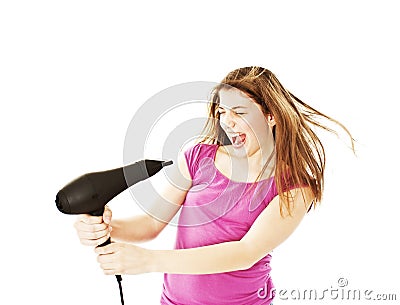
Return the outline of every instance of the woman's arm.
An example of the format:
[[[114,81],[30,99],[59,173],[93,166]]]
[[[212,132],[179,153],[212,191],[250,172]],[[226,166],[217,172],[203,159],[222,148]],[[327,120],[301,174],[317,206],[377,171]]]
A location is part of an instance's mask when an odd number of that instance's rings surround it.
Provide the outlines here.
[[[111,237],[113,241],[129,242],[134,243],[139,243],[148,241],[154,239],[162,230],[165,226],[164,223],[159,222],[151,216],[147,214],[141,214],[129,218],[112,220],[110,225],[112,229],[111,233]]]
[[[279,198],[275,197],[264,211],[258,217],[246,235],[239,241],[234,241],[190,249],[168,250],[154,250],[144,249],[136,246],[121,244],[115,244],[94,250],[99,254],[98,260],[106,274],[134,274],[148,272],[157,272],[181,274],[206,274],[248,269],[289,237],[300,223],[307,211],[312,199],[311,191],[307,189],[296,189],[291,191],[293,195],[293,205],[292,216],[282,217],[280,213]],[[301,190],[303,190],[305,195],[303,199]]]
[[[188,190],[192,183],[184,155],[181,153],[178,157],[178,164],[174,164],[169,168],[168,175],[165,180],[161,191],[155,202],[151,205],[156,211],[145,211],[149,214],[136,215],[126,219],[120,219],[112,220],[110,224],[112,228],[111,235],[111,239],[115,240],[134,243],[143,242],[153,239],[158,236],[179,210],[185,199]]]

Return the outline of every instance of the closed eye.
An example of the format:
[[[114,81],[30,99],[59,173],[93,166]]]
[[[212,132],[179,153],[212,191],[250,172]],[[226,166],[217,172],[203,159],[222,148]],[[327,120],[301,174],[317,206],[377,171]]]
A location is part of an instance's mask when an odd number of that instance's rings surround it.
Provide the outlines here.
[[[217,113],[222,114],[226,113],[227,112],[223,109],[219,108],[217,111]],[[247,113],[244,112],[232,112],[236,115],[243,115]]]

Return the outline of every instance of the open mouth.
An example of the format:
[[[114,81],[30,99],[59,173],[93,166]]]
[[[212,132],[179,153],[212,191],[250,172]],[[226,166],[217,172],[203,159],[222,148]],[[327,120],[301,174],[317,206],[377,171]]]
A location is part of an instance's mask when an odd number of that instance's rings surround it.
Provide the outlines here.
[[[246,134],[240,133],[232,135],[231,142],[232,140],[232,144],[235,148],[239,148],[241,147],[245,144],[246,140]]]

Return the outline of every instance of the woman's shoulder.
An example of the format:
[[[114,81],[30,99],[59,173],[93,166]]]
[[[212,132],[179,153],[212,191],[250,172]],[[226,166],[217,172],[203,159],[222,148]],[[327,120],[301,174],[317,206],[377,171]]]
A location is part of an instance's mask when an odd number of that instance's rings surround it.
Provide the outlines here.
[[[208,158],[213,158],[215,155],[217,148],[218,150],[218,145],[202,143],[198,143],[191,146],[187,149],[184,152],[184,154],[189,171],[190,174],[192,178],[192,180],[199,167],[202,160],[206,160]]]

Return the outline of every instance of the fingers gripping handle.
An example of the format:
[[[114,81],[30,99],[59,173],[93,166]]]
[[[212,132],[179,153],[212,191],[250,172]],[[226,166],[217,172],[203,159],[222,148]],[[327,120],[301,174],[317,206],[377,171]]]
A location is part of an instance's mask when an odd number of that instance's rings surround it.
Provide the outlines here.
[[[104,209],[97,210],[93,212],[90,213],[90,215],[95,216],[103,216],[105,209],[103,208]],[[107,245],[111,243],[111,238],[109,237],[105,242],[97,246],[98,247],[102,247]]]
[[[90,215],[95,216],[103,216],[105,209],[103,208],[104,209],[97,210],[95,211],[90,213]],[[102,247],[107,245],[111,243],[111,238],[109,237],[106,241],[96,247]]]
[[[97,246],[98,247],[102,247],[107,245],[111,243],[111,238],[109,237],[105,242]],[[116,275],[116,277],[118,281],[122,281],[122,279],[121,275]]]

